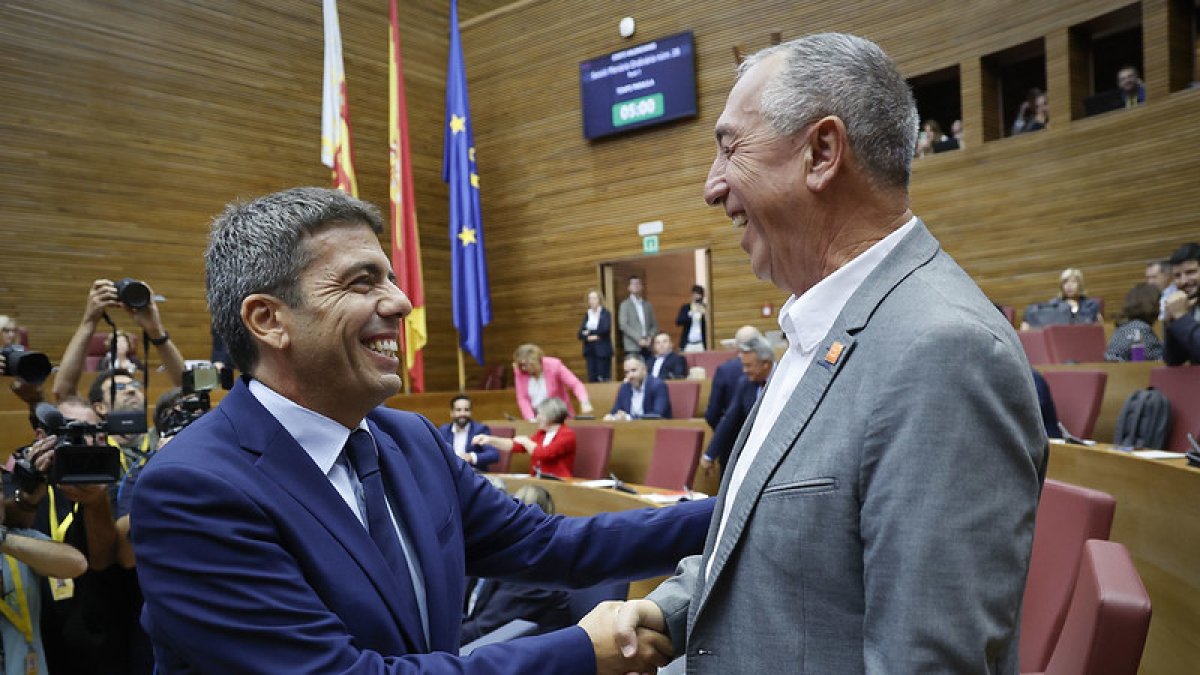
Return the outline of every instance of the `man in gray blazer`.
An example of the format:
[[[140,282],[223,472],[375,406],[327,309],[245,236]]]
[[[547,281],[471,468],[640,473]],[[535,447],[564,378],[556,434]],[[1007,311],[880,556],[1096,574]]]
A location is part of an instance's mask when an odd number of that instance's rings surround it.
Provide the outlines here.
[[[617,615],[619,645],[632,644],[634,626],[666,631],[689,673],[1017,673],[1020,611],[1047,448],[1030,371],[1015,332],[909,208],[908,185],[918,120],[910,90],[888,57],[870,41],[846,35],[822,33],[760,51],[744,63],[716,128],[718,151],[705,185],[706,202],[726,209],[757,276],[792,294],[779,315],[790,346],[737,438],[702,555],[684,559],[675,575],[647,598],[624,604]]]
[[[624,355],[639,354],[645,359],[650,359],[650,346],[652,338],[658,331],[657,323],[652,305],[643,298],[643,282],[638,276],[631,276],[628,281],[629,296],[620,304],[618,314],[619,327],[622,332]]]

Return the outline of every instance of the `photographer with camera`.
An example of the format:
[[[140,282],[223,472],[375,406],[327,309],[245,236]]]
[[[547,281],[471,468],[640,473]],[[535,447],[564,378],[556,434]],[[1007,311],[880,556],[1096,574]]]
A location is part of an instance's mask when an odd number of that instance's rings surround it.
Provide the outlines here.
[[[11,506],[18,523],[27,523],[56,542],[73,547],[85,555],[88,569],[74,579],[52,577],[42,591],[42,637],[52,673],[130,673],[130,637],[135,625],[139,595],[134,575],[115,564],[117,535],[113,515],[114,484],[114,471],[119,470],[112,453],[102,451],[108,443],[99,415],[94,407],[76,395],[61,401],[57,407],[42,403],[35,408],[38,439],[14,462],[13,481],[18,489]]]
[[[21,340],[21,329],[15,319],[6,315],[0,315],[0,376],[11,376],[13,379],[10,387],[14,394],[31,406],[35,405],[42,400],[41,385],[51,372],[51,365],[47,356],[39,352],[27,350]]]
[[[165,369],[176,386],[181,386],[184,367],[184,359],[163,326],[153,293],[147,285],[137,280],[126,279],[116,282],[106,279],[97,279],[91,285],[82,319],[63,354],[53,388],[56,401],[77,393],[86,358],[87,346],[99,322],[110,308],[123,307],[136,324],[145,332],[150,344],[154,346]]]

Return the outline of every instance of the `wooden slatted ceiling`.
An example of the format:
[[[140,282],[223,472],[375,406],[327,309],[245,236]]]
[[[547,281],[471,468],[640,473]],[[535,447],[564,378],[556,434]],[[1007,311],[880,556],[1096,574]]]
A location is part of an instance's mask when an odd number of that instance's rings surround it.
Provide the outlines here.
[[[962,3],[720,2],[713,0],[596,3],[579,0],[463,0],[460,8],[479,161],[496,320],[484,333],[489,362],[506,363],[515,344],[533,339],[583,373],[575,332],[582,311],[581,292],[596,282],[596,261],[629,257],[641,250],[635,223],[662,218],[664,249],[711,248],[717,336],[729,335],[742,322],[774,327],[757,315],[762,303],[781,304],[779,291],[753,278],[737,238],[720,211],[703,206],[700,189],[712,155],[711,129],[733,79],[732,44],[765,47],[773,30],[787,38],[817,30],[855,31],[878,40],[911,76],[960,63],[966,85],[980,56],[1057,31],[1129,4],[1120,0],[1023,3],[971,0]],[[143,277],[171,300],[162,307],[168,327],[189,357],[209,352],[201,255],[210,218],[228,201],[298,184],[328,184],[327,170],[317,162],[322,48],[319,2],[240,1],[0,0],[0,134],[0,241],[2,311],[16,311],[42,349],[59,355],[80,313],[91,278]],[[1062,266],[1083,266],[1092,292],[1105,296],[1111,313],[1147,258],[1165,255],[1179,241],[1200,238],[1193,213],[1197,195],[1197,94],[1180,91],[1136,111],[1064,125],[1057,111],[1049,131],[928,158],[916,164],[913,204],[951,251],[997,301],[1020,305],[1050,296]],[[452,389],[457,380],[449,300],[446,188],[440,179],[447,21],[445,0],[400,2],[414,169],[431,337],[426,359],[430,387]],[[578,62],[632,44],[616,37],[616,20],[626,14],[638,18],[637,42],[687,29],[696,32],[699,116],[650,131],[590,144],[582,139],[577,82]],[[340,9],[360,194],[386,211],[386,3],[381,0],[340,0]],[[1143,14],[1165,11],[1164,0],[1146,0]],[[670,323],[672,308],[659,308],[661,323]]]

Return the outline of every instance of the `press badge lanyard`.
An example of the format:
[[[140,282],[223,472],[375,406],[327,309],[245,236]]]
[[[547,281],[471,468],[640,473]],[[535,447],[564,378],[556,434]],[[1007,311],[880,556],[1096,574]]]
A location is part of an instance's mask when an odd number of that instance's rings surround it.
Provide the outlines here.
[[[127,473],[129,470],[129,459],[124,448],[111,437],[107,437],[106,441],[109,446],[116,448],[120,451],[120,460],[123,472]],[[145,432],[142,436],[141,447],[136,451],[132,451],[140,459],[147,457],[149,453],[149,434]]]
[[[17,561],[9,555],[4,555],[10,569],[18,608],[14,609],[6,600],[0,600],[0,612],[20,632],[27,642],[27,649],[25,671],[27,675],[36,675],[38,671],[37,653],[34,645],[32,619],[20,569]]]
[[[58,517],[55,500],[55,490],[51,488],[48,492],[49,504],[50,529],[53,540],[60,543],[64,542],[66,533],[70,527],[79,508],[79,504],[75,503],[73,510],[60,523]]]

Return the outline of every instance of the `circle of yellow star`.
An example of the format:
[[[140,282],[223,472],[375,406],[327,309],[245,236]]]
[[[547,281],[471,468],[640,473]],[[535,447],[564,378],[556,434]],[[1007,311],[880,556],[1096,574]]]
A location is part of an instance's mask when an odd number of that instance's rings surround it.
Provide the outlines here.
[[[457,236],[464,246],[474,243],[477,243],[475,235],[476,231],[474,228],[463,228]]]
[[[457,115],[452,115],[450,123],[450,128],[454,134],[465,131],[465,118]]]

